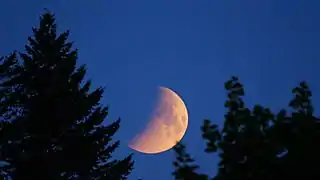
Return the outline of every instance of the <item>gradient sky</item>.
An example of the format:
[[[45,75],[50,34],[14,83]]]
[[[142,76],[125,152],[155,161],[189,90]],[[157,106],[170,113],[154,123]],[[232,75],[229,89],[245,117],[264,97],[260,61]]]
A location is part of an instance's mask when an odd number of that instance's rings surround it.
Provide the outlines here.
[[[79,49],[79,64],[87,63],[88,71],[87,77],[93,80],[94,87],[105,86],[106,90],[102,103],[110,106],[110,115],[106,122],[122,117],[121,127],[115,138],[121,140],[121,146],[114,155],[119,158],[135,151],[128,149],[127,144],[134,134],[143,128],[147,121],[156,97],[156,89],[159,85],[168,87],[178,92],[186,103],[189,113],[189,126],[183,141],[204,172],[216,173],[217,157],[205,155],[203,151],[204,143],[201,139],[200,126],[205,117],[221,125],[225,111],[223,104],[226,98],[223,83],[233,75],[239,76],[245,86],[247,94],[245,99],[249,107],[258,102],[275,110],[286,106],[291,97],[290,90],[302,80],[307,80],[314,93],[314,100],[319,102],[319,78],[320,18],[320,0],[270,0],[266,1],[248,0],[146,0],[127,1],[123,0],[93,0],[89,1],[59,0],[28,1],[23,0],[1,0],[0,5],[0,55],[6,55],[14,50],[22,50],[28,35],[31,35],[31,27],[38,24],[38,19],[44,8],[48,8],[56,14],[59,30],[71,29],[70,40],[75,41],[75,47]],[[158,155],[147,155],[135,153],[134,157],[136,161],[135,168],[129,179],[135,180],[139,177],[148,180],[167,180],[172,179],[171,173],[173,169],[172,162],[174,157],[172,150]]]

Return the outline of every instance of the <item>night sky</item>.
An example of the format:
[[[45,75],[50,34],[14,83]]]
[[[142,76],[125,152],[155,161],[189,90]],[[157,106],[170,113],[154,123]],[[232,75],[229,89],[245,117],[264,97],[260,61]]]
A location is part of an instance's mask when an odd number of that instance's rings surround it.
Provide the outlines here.
[[[29,1],[24,0],[0,0],[0,55],[6,55],[14,50],[22,51],[33,26],[38,25],[43,8],[47,8],[55,13],[59,30],[71,29],[70,41],[75,41],[75,48],[79,49],[79,64],[87,64],[88,71],[87,78],[92,79],[94,87],[102,86],[106,88],[102,103],[110,106],[110,116],[105,120],[107,124],[121,116],[121,127],[114,139],[121,140],[121,146],[113,156],[120,158],[134,152],[135,168],[129,179],[136,180],[139,176],[146,180],[167,180],[172,179],[171,173],[173,169],[172,163],[174,159],[173,150],[156,155],[145,155],[129,149],[127,144],[133,136],[145,126],[156,99],[157,86],[165,86],[179,93],[187,106],[189,113],[189,127],[182,141],[201,167],[202,172],[216,173],[217,156],[209,156],[203,153],[204,143],[201,138],[200,127],[205,117],[221,125],[225,111],[223,104],[226,99],[223,83],[233,75],[239,76],[245,87],[247,95],[245,99],[249,107],[258,102],[275,110],[286,106],[291,98],[290,90],[302,80],[307,80],[314,93],[314,101],[320,101],[319,69],[320,27],[320,0],[314,0],[210,0],[103,0],[80,1],[64,0]]]

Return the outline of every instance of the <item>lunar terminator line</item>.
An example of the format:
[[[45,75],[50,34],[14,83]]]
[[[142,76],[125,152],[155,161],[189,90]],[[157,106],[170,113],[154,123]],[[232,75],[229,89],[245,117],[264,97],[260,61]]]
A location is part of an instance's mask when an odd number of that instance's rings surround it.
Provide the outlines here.
[[[167,88],[163,87],[159,87],[159,95],[156,107],[155,108],[151,115],[151,118],[145,129],[131,140],[129,147],[137,151],[148,154],[155,154],[163,152],[172,148],[178,142],[182,139],[187,129],[188,123],[188,112],[186,106],[181,98],[173,91]]]

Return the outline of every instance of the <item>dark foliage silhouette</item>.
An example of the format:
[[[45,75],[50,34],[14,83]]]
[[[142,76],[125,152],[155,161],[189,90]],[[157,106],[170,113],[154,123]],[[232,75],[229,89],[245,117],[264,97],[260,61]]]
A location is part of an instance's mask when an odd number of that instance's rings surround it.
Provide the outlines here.
[[[317,179],[320,174],[317,163],[320,161],[320,148],[319,144],[320,136],[320,120],[313,115],[313,107],[311,103],[311,92],[304,81],[297,87],[293,89],[294,99],[289,103],[290,109],[290,114],[286,110],[282,110],[274,114],[267,108],[257,105],[252,109],[247,108],[242,99],[244,95],[244,90],[243,86],[236,77],[232,77],[232,79],[226,82],[225,87],[228,97],[225,106],[228,110],[225,116],[225,120],[222,129],[208,120],[205,120],[201,128],[202,132],[202,136],[206,143],[205,153],[213,153],[218,152],[220,157],[220,161],[218,165],[218,173],[211,179],[218,180],[263,180],[286,179]],[[188,168],[180,167],[175,170],[174,174],[180,174],[175,179],[190,179],[190,175],[195,173],[193,168]],[[184,147],[180,145],[175,148],[177,159],[183,159],[183,155],[180,151],[186,151]],[[195,175],[193,180],[201,180]],[[174,162],[175,167],[177,162]]]
[[[120,119],[105,126],[104,120],[108,114],[108,108],[103,106],[99,102],[103,93],[103,88],[98,88],[90,92],[91,81],[84,81],[86,70],[85,66],[76,67],[77,51],[72,49],[72,43],[67,42],[69,31],[57,34],[54,15],[47,11],[40,17],[40,24],[38,28],[33,28],[33,36],[28,38],[28,43],[25,47],[25,53],[14,53],[1,59],[0,70],[0,97],[1,101],[0,112],[1,121],[0,138],[0,159],[8,164],[0,168],[3,177],[10,176],[13,180],[76,179],[102,179],[114,180],[127,179],[128,174],[132,171],[133,163],[131,155],[119,160],[112,158],[112,154],[119,145],[119,141],[113,141],[112,138],[119,128]]]
[[[185,150],[186,149],[185,145],[184,145],[180,143],[176,143],[178,144],[174,147],[174,151],[177,153],[177,157],[176,161],[174,161],[173,165],[175,166],[176,170],[173,174],[176,180],[192,180],[196,179],[203,180],[207,180],[208,178],[208,176],[201,174],[199,174],[195,171],[199,168],[197,165],[193,164],[194,160],[190,156]]]

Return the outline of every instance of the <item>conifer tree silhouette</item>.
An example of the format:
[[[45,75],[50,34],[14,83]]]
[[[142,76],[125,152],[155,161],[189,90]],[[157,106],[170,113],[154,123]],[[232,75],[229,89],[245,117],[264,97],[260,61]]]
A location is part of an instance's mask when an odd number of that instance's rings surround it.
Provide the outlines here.
[[[127,179],[128,174],[133,170],[132,154],[120,160],[112,158],[112,154],[119,145],[119,141],[113,141],[112,137],[120,127],[120,119],[110,123],[103,122],[108,114],[108,108],[99,103],[104,91],[102,87],[90,91],[91,81],[84,81],[86,70],[84,65],[77,67],[77,51],[72,48],[73,43],[67,41],[69,35],[69,31],[58,34],[54,15],[47,10],[40,18],[40,24],[38,28],[32,28],[33,36],[28,38],[28,43],[25,47],[25,53],[19,53],[15,52],[9,56],[2,58],[0,66],[0,97],[1,101],[0,112],[1,121],[0,130],[0,159],[8,164],[0,168],[1,175],[10,177],[14,180],[31,180],[82,179],[86,180],[91,179],[116,180]]]
[[[212,177],[213,180],[255,180],[300,179],[312,179],[320,177],[320,172],[317,164],[320,160],[320,119],[314,115],[314,109],[311,100],[311,92],[308,86],[305,82],[301,82],[297,87],[293,89],[294,98],[290,101],[289,105],[291,113],[283,109],[276,113],[272,113],[270,109],[256,104],[252,109],[247,108],[242,98],[245,94],[243,86],[237,77],[233,77],[225,83],[228,98],[224,106],[229,110],[227,111],[222,129],[219,129],[217,124],[212,123],[210,120],[205,120],[201,127],[203,139],[206,143],[205,153],[213,153],[218,152],[221,160],[218,164],[218,173]],[[175,166],[176,168],[173,174],[177,180],[186,180],[191,177],[190,174],[196,174],[193,176],[198,177],[199,173],[196,173],[194,168],[184,168],[184,166]],[[186,148],[180,144],[174,148],[177,159],[183,159],[186,153]]]

